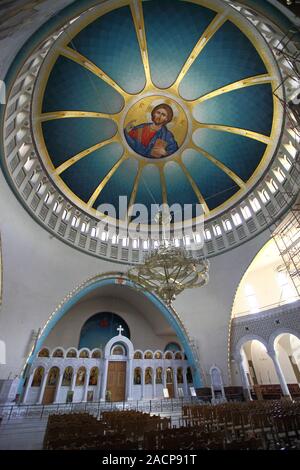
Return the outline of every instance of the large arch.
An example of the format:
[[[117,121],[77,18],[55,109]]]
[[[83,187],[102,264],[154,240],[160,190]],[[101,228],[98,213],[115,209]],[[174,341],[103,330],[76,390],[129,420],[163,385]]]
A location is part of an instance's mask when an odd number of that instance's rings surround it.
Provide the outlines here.
[[[192,368],[194,380],[194,384],[197,388],[202,386],[202,382],[199,369],[191,347],[189,336],[177,313],[172,307],[168,307],[154,294],[148,291],[140,284],[129,279],[119,273],[107,273],[90,279],[68,294],[51,315],[44,326],[36,342],[35,346],[27,359],[25,369],[19,385],[18,393],[22,394],[22,388],[31,366],[36,356],[42,347],[47,337],[61,318],[68,313],[70,309],[88,294],[102,287],[109,285],[120,285],[138,291],[148,298],[159,311],[174,330],[182,345],[188,359],[189,363]]]

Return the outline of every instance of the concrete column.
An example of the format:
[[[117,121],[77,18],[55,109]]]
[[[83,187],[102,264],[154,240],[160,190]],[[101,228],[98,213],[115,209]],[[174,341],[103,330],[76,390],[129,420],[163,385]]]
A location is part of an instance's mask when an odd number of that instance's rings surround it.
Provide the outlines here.
[[[45,388],[48,380],[48,376],[49,370],[47,373],[45,370],[43,377],[40,389],[39,397],[37,403],[37,404],[41,404],[43,399]]]
[[[85,402],[87,401],[87,395],[89,383],[90,374],[90,370],[87,370],[86,368],[86,372],[84,385],[84,389],[82,401]]]
[[[242,381],[243,388],[245,389],[247,394],[247,398],[251,401],[252,401],[252,398],[249,384],[248,379],[246,373],[244,369],[243,362],[243,358],[241,354],[239,354],[235,359],[238,364],[239,369]]]
[[[99,369],[97,385],[95,390],[95,394],[93,400],[93,401],[98,402],[100,399],[101,384],[102,380],[102,376],[100,366]]]
[[[248,400],[252,401],[250,386],[246,372],[244,368],[243,361],[243,356],[240,354],[238,354],[235,358],[235,360],[238,365],[242,382],[242,387],[243,385],[244,390],[246,390],[247,398]]]
[[[34,377],[34,373],[33,373],[29,376],[25,391],[22,402],[25,404],[26,404],[28,396],[32,383]]]
[[[144,399],[145,397],[145,370],[147,369],[142,368],[142,394],[141,398]]]
[[[62,382],[64,373],[65,372],[61,371],[60,372],[59,378],[55,393],[54,402],[55,403],[59,403],[59,394],[61,387]]]
[[[152,391],[152,397],[153,399],[156,398],[156,367],[153,367],[153,374]]]
[[[74,392],[76,384],[77,371],[73,368],[73,373],[71,383],[70,391],[73,391]]]
[[[174,392],[175,398],[178,398],[178,391],[177,374],[177,369],[175,366],[173,369],[173,380]]]
[[[184,390],[184,394],[187,398],[189,396],[189,392],[188,387],[186,376],[186,368],[183,368],[183,384]]]
[[[168,368],[164,367],[162,368],[163,380],[163,388],[167,388],[166,379],[166,369]]]
[[[132,395],[133,377],[133,358],[130,358],[128,362],[127,363],[128,372],[126,373],[126,377],[128,381],[127,392],[127,400],[133,400]]]
[[[278,379],[279,379],[280,385],[284,396],[291,398],[291,397],[285,378],[283,373],[276,353],[275,350],[268,350],[269,355],[273,361]]]
[[[101,390],[101,396],[100,400],[103,401],[105,401],[106,397],[107,377],[108,373],[108,360],[109,359],[105,358],[104,363],[103,377],[102,381]]]

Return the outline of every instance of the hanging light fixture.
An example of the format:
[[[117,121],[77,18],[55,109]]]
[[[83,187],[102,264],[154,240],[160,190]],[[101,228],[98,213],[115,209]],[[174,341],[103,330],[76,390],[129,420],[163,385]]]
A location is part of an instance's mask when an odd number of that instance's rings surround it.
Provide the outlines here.
[[[142,284],[145,288],[159,296],[167,305],[171,305],[178,295],[186,289],[204,286],[209,281],[209,263],[204,257],[198,258],[193,257],[191,252],[182,247],[175,246],[174,240],[171,241],[166,238],[166,232],[165,227],[170,221],[169,214],[158,212],[157,217],[159,225],[162,229],[162,238],[156,242],[144,259],[143,264],[137,265],[129,269],[128,274],[130,278]]]

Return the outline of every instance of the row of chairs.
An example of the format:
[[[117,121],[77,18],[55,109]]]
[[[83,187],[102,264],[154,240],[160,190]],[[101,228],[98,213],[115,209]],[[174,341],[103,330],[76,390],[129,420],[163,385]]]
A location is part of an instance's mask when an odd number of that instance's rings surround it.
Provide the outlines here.
[[[209,432],[216,430],[223,430],[228,439],[238,439],[245,438],[250,434],[258,435],[263,440],[265,449],[283,440],[285,444],[290,445],[299,439],[300,433],[300,402],[294,402],[283,400],[278,401],[237,403],[229,403],[212,406],[213,405],[203,405],[183,406],[182,421],[184,426],[198,426]]]
[[[158,432],[163,431],[171,427],[171,422],[170,418],[162,418],[137,411],[115,411],[111,412],[103,412],[99,419],[86,413],[82,413],[62,415],[50,415],[48,421],[44,441],[44,448],[47,449],[109,449],[136,449],[143,446],[143,442],[144,434],[148,432]]]

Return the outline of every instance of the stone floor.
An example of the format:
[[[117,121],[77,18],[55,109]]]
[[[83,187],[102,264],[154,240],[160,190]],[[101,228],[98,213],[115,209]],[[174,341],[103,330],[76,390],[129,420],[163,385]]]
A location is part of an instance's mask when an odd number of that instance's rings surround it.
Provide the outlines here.
[[[44,436],[48,417],[41,419],[28,418],[27,417],[14,419],[6,422],[3,420],[0,426],[0,450],[38,450],[42,449]]]
[[[32,414],[27,411],[21,416],[14,412],[10,414],[8,413],[3,418],[0,424],[0,450],[41,450],[43,447],[43,441],[47,424],[48,416],[47,410],[51,413],[57,413],[55,406],[44,407],[44,413],[41,418],[41,413],[39,409],[32,407]],[[159,415],[162,417],[171,417],[173,427],[179,426],[181,415],[181,401],[174,400],[172,407],[170,403],[164,403],[163,407],[164,411],[162,413],[160,400],[154,401],[153,399],[152,406],[153,410],[149,413],[152,415]],[[138,407],[140,411],[150,412],[149,401],[144,403],[140,402]],[[123,403],[114,403],[113,406],[107,404],[107,409],[123,409]],[[135,403],[125,403],[125,409],[136,409]],[[92,407],[87,411],[97,417],[97,406],[93,411]],[[78,403],[78,409],[72,410],[76,412],[84,411],[84,404],[80,404],[82,409],[81,409]],[[61,408],[60,413],[68,412],[68,408]]]

